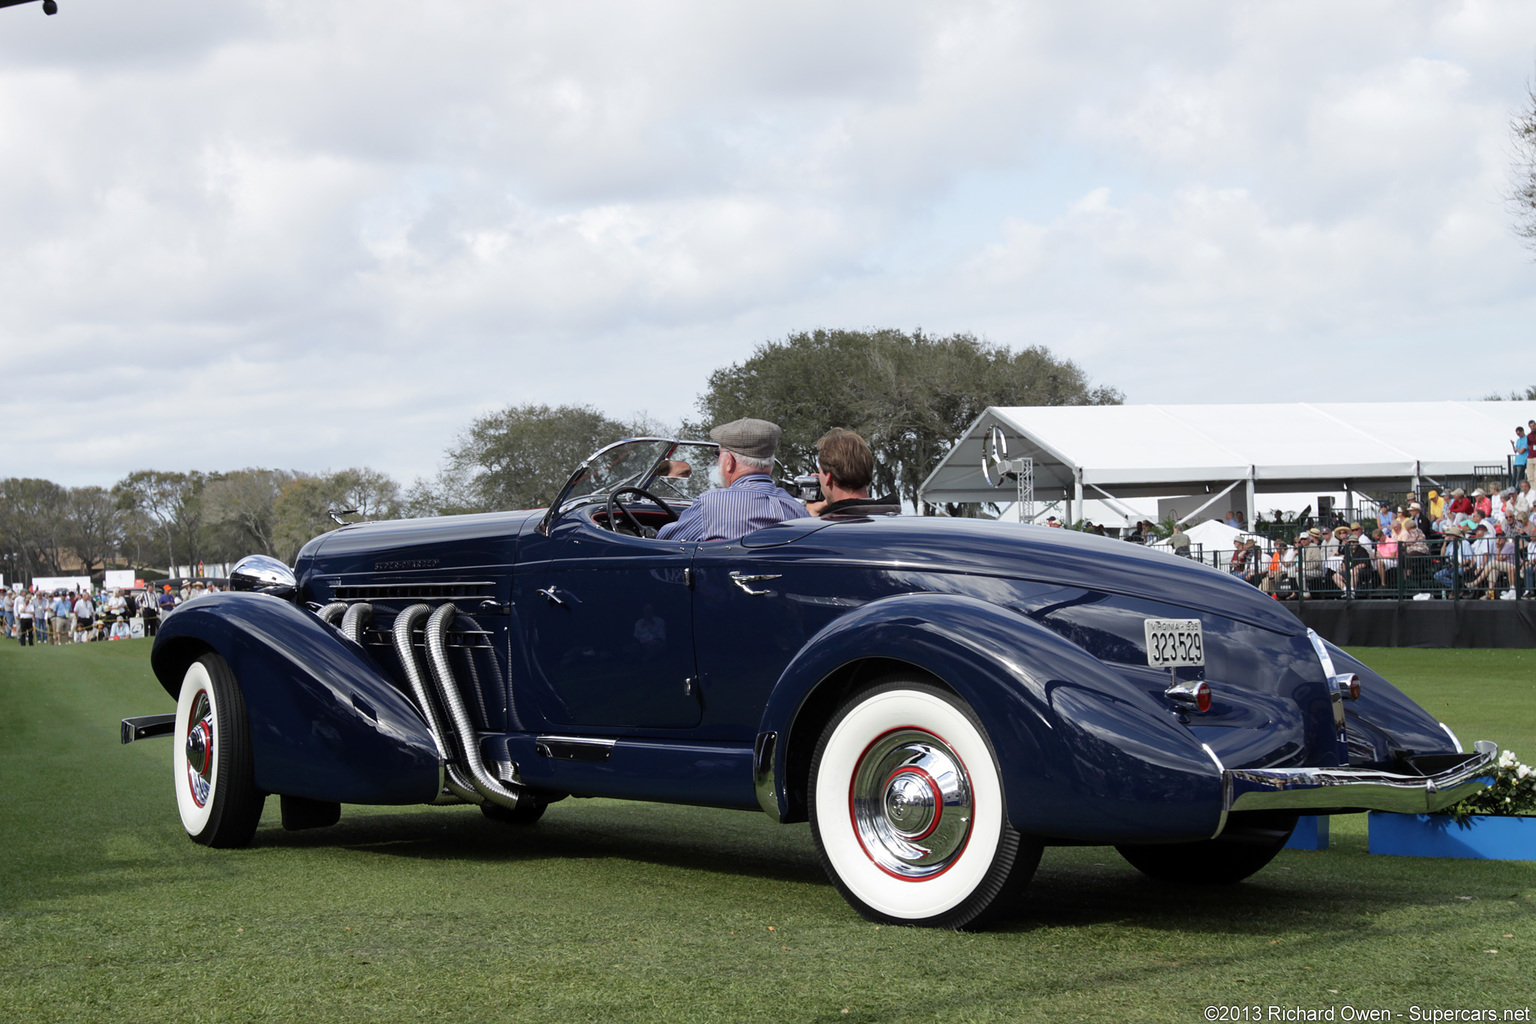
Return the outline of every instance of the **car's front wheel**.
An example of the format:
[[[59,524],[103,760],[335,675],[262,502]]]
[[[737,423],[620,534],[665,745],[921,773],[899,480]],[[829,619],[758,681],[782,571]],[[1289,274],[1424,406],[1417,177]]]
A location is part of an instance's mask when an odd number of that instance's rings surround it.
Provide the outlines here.
[[[845,898],[863,917],[880,922],[954,928],[978,927],[1007,912],[1039,863],[1042,846],[1016,833],[1007,823],[1000,772],[984,730],[969,706],[947,691],[925,682],[903,681],[880,683],[853,696],[823,730],[810,769],[810,817],[817,848],[825,870]]]
[[[194,841],[213,847],[238,847],[247,845],[254,836],[265,798],[255,787],[249,729],[244,701],[232,671],[221,656],[210,652],[190,664],[184,676],[178,700],[173,746],[173,777],[179,814],[187,833]]]

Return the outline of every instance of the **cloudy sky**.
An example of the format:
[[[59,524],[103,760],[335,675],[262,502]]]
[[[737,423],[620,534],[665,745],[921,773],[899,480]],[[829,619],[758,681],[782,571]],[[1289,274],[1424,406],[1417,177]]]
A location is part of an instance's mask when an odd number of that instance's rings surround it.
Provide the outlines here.
[[[690,413],[709,372],[791,332],[825,326],[969,331],[1006,346],[1043,344],[1135,402],[1472,398],[1536,382],[1529,326],[1536,318],[1536,264],[1509,227],[1510,122],[1536,69],[1536,3],[1514,2],[903,3],[513,2],[505,0],[61,0],[54,18],[32,4],[0,10],[0,402],[7,415],[0,474],[106,486],[133,469],[374,466],[406,482],[435,471],[444,448],[474,415],[520,402],[576,403],[673,422]]]

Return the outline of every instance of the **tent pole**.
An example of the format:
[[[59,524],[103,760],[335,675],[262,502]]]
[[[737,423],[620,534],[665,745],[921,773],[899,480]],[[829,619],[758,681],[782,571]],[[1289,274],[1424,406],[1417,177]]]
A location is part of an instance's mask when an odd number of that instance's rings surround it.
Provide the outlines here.
[[[1178,520],[1179,526],[1190,522],[1194,517],[1212,505],[1237,487],[1241,480],[1232,483],[1192,511]]]
[[[1256,466],[1250,464],[1245,485],[1245,523],[1248,529],[1252,531],[1255,521],[1255,494]]]

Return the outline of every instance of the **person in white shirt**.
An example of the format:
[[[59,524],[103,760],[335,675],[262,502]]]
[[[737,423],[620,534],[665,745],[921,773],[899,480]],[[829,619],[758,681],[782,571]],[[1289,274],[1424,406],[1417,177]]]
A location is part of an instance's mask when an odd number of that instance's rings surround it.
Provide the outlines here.
[[[23,646],[31,645],[35,646],[35,630],[36,606],[29,594],[22,593],[17,595],[13,606],[18,625],[17,630],[18,643]]]
[[[88,591],[82,590],[74,605],[74,613],[76,621],[76,631],[74,637],[77,643],[89,640],[95,613],[95,608]]]
[[[127,600],[119,588],[113,592],[106,605],[106,620],[110,623],[108,639],[112,640],[131,637],[131,631],[127,622],[128,614],[128,607]]]
[[[1475,574],[1468,584],[1469,589],[1476,591],[1487,585],[1489,597],[1496,596],[1492,588],[1496,588],[1499,572],[1499,567],[1496,561],[1497,547],[1491,528],[1484,523],[1480,523],[1473,528],[1473,539],[1470,546]]]
[[[1523,512],[1529,514],[1532,510],[1533,504],[1531,494],[1531,486],[1529,482],[1522,479],[1518,485],[1513,503],[1513,507],[1516,513]]]

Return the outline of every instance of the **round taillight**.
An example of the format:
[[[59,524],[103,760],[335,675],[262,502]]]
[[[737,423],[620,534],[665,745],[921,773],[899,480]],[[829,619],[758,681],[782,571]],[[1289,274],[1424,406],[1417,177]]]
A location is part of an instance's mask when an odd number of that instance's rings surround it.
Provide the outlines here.
[[[1198,711],[1203,712],[1209,711],[1212,701],[1212,697],[1211,690],[1208,684],[1204,682],[1200,682],[1197,687],[1195,693],[1195,705]]]
[[[1359,676],[1353,673],[1345,673],[1332,676],[1332,683],[1336,690],[1339,699],[1355,701],[1359,699],[1361,694],[1361,687]]]

